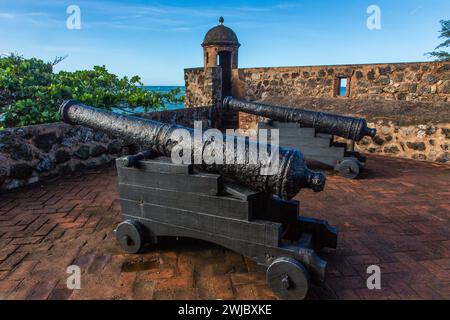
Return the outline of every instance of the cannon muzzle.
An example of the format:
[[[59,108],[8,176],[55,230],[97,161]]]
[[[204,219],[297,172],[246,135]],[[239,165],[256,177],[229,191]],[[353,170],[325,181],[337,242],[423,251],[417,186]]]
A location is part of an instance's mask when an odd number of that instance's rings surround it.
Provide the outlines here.
[[[376,129],[368,127],[365,119],[309,110],[279,106],[269,105],[241,100],[228,96],[223,101],[224,107],[232,110],[244,112],[264,117],[283,122],[297,122],[303,127],[315,128],[316,132],[329,134],[356,141],[360,141],[365,136],[375,137],[376,133]]]
[[[194,133],[194,129],[183,127],[179,125],[163,123],[143,118],[122,115],[88,106],[73,100],[68,100],[61,105],[60,112],[62,120],[67,123],[82,125],[120,138],[127,142],[140,145],[145,148],[149,148],[167,157],[171,157],[174,148],[185,150],[193,145],[200,150],[202,156],[199,164],[194,157],[195,151],[191,153],[191,161],[195,168],[205,171],[214,172],[254,190],[276,195],[284,199],[291,199],[303,188],[309,188],[315,191],[321,191],[325,184],[325,177],[323,173],[311,171],[307,168],[303,156],[298,150],[278,148],[278,165],[272,174],[264,175],[260,173],[268,164],[260,161],[253,163],[250,159],[254,150],[265,150],[272,155],[271,146],[235,136],[223,136],[222,151],[224,163],[212,163],[203,159],[213,159],[216,149],[209,147],[215,143],[214,137],[203,138],[200,144],[196,146]],[[190,137],[190,141],[174,133],[179,129],[185,130]],[[236,158],[245,159],[243,163],[236,161]]]

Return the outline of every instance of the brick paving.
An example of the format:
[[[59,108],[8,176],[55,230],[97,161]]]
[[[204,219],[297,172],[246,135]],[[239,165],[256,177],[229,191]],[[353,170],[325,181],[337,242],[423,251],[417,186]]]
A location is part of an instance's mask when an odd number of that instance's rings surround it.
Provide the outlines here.
[[[140,255],[124,254],[115,243],[113,231],[120,218],[115,169],[111,167],[98,170],[84,172],[16,191],[0,194],[0,299],[275,299],[265,282],[265,274],[257,270],[252,262],[235,253],[212,244],[195,240],[183,241],[168,241]],[[327,279],[323,286],[312,288],[308,299],[450,299],[450,166],[415,161],[370,156],[368,160],[369,171],[359,180],[351,180],[329,175],[326,190],[318,194],[303,190],[299,195],[303,215],[327,219],[340,230],[338,250],[325,250],[321,254],[329,263]],[[381,290],[368,290],[366,286],[366,267],[375,263],[381,267]],[[67,278],[66,267],[72,264],[79,265],[82,271],[81,290],[68,290],[66,284]]]

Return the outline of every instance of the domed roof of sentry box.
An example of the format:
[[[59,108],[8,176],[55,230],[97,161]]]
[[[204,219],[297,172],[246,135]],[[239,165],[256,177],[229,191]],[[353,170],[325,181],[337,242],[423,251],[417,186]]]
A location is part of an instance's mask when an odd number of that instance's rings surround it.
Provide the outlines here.
[[[219,45],[231,46],[235,46],[240,47],[237,36],[233,30],[223,25],[224,19],[223,17],[219,17],[219,25],[216,26],[209,30],[205,36],[203,41],[202,46]]]

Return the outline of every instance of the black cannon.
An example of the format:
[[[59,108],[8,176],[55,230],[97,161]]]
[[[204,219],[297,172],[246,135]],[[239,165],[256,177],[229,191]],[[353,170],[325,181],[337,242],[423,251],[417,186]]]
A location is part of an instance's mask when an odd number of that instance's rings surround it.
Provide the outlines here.
[[[328,225],[326,221],[299,216],[299,202],[291,199],[303,186],[320,192],[326,180],[322,174],[311,171],[307,168],[299,150],[279,149],[279,169],[272,175],[264,176],[260,174],[261,164],[208,164],[204,162],[196,164],[174,164],[170,157],[175,149],[187,143],[186,139],[177,138],[174,132],[178,129],[185,129],[189,136],[194,137],[193,130],[179,126],[135,117],[120,115],[90,107],[75,101],[66,101],[61,107],[61,117],[65,122],[87,126],[138,144],[148,149],[138,154],[126,156],[116,160],[119,182],[120,199],[124,221],[119,224],[115,231],[119,245],[129,253],[138,253],[148,246],[155,245],[165,237],[186,237],[209,241],[238,252],[252,259],[259,265],[267,268],[267,281],[275,293],[282,298],[301,299],[305,297],[311,281],[319,283],[324,280],[326,264],[315,252],[324,247],[336,248],[337,242],[337,230]],[[207,139],[198,145],[204,154],[209,152],[207,147],[215,141]],[[243,151],[246,155],[251,152],[251,141],[245,140]],[[240,137],[231,139],[233,152],[237,152]]]
[[[352,140],[352,149],[354,141],[359,141],[366,136],[372,137],[376,136],[376,130],[368,127],[365,119],[303,109],[263,104],[236,99],[230,96],[223,100],[224,107],[228,109],[253,114],[269,119],[258,123],[258,129],[279,129],[280,146],[300,149],[306,160],[311,164],[318,163],[331,166],[343,176],[349,178],[357,177],[361,169],[365,164],[365,157],[354,150],[347,150],[347,144],[335,141],[334,136]]]

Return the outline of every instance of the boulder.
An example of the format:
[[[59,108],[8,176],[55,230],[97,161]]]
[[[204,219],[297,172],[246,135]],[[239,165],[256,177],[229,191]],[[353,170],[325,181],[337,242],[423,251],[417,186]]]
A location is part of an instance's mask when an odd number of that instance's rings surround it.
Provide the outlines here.
[[[445,163],[450,162],[450,154],[449,152],[445,152],[441,154],[436,160],[438,162]]]
[[[22,143],[17,145],[13,145],[8,148],[7,148],[12,158],[16,160],[20,160],[31,161],[33,158],[33,154],[31,150],[30,146],[24,143]]]
[[[388,146],[384,148],[384,152],[390,154],[396,154],[400,151],[397,146],[393,145],[395,146]]]
[[[104,146],[100,145],[95,145],[91,150],[91,156],[93,157],[97,157],[105,153],[107,150]]]
[[[68,151],[64,149],[58,149],[55,153],[55,161],[57,164],[64,163],[70,160],[71,158],[71,157]]]
[[[55,132],[51,132],[49,133],[41,134],[36,136],[33,140],[33,142],[35,146],[47,153],[50,151],[54,144],[58,143],[59,142]]]
[[[51,157],[47,155],[42,158],[37,165],[36,168],[37,171],[42,173],[43,172],[48,172],[55,168],[55,160]]]
[[[0,168],[0,187],[3,184],[6,179],[8,174],[7,172],[7,168],[2,166]]]
[[[82,145],[75,151],[74,155],[79,158],[85,160],[89,158],[90,154],[90,147],[86,145]]]
[[[10,168],[10,175],[9,173],[10,178],[15,179],[25,179],[31,176],[31,175],[33,171],[33,167],[32,167],[26,163],[15,163],[17,164],[13,164]]]
[[[113,140],[108,144],[107,149],[109,154],[119,154],[121,152],[122,148],[122,144],[117,140]]]
[[[408,142],[406,143],[408,147],[408,148],[419,151],[424,151],[426,148],[425,143],[421,142]]]

